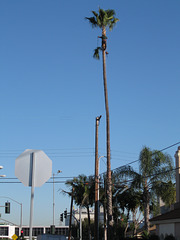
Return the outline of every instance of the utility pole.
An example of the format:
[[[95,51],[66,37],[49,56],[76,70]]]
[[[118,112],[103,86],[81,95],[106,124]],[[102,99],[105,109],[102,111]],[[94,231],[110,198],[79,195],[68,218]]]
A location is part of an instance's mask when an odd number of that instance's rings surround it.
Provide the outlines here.
[[[52,227],[53,231],[53,235],[55,232],[55,189],[54,182],[55,184],[54,179],[55,175],[60,174],[58,173],[62,173],[61,169],[60,171],[59,169],[56,174],[54,172],[53,175],[53,223]]]
[[[99,195],[99,166],[98,149],[98,129],[100,120],[102,116],[101,115],[98,117],[96,117],[96,122],[95,139],[95,214],[94,218],[95,226],[95,231],[94,238],[95,240],[99,240]]]

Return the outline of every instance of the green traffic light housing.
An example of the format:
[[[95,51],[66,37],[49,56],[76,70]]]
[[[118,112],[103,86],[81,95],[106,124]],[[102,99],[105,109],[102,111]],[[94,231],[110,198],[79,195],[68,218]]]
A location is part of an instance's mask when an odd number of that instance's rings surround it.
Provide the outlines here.
[[[64,218],[67,218],[67,210],[65,210],[64,213]]]
[[[60,214],[60,221],[63,222],[63,214],[64,213]]]

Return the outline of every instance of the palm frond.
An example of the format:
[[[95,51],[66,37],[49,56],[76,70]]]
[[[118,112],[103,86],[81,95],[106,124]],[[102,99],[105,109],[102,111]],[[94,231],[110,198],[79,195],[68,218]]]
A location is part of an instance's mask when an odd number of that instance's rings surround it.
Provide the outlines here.
[[[138,189],[142,188],[142,187],[144,183],[144,177],[140,174],[137,173],[136,176],[135,175],[131,184],[131,187]]]
[[[61,192],[65,197],[67,195],[71,197],[72,196],[72,192],[68,192],[64,190],[61,190]]]
[[[97,25],[98,25],[96,20],[95,17],[89,17],[91,18],[85,17],[86,20],[89,20],[89,22],[92,26],[93,27],[97,27]]]
[[[107,28],[106,27],[110,29],[108,30],[112,30],[115,25],[119,20],[118,18],[115,18],[115,11],[112,9],[105,10],[100,8],[99,8],[98,12],[92,11],[92,12],[94,16],[89,18],[87,16],[86,18],[92,25],[92,27],[98,27],[102,29],[103,27]]]
[[[100,27],[105,26],[106,26],[107,14],[105,10],[99,8],[99,13]]]
[[[112,22],[111,20],[109,26],[109,30],[111,31],[119,20],[118,18],[113,18]]]
[[[96,47],[98,48],[94,49],[94,52],[93,57],[98,60],[100,59],[99,51],[101,50],[101,47]]]
[[[106,11],[100,8],[99,9],[99,16],[101,20],[102,22],[103,20],[103,18],[107,15]]]
[[[106,10],[107,16],[108,18],[113,17],[116,15],[115,11],[112,9],[108,9]]]
[[[98,17],[98,13],[94,11],[92,11],[93,15],[97,18]]]
[[[139,160],[140,158],[140,170],[142,174],[144,177],[149,176],[151,175],[153,170],[152,163],[152,151],[149,149],[151,148],[149,148],[145,146],[145,148],[144,146],[140,153]]]

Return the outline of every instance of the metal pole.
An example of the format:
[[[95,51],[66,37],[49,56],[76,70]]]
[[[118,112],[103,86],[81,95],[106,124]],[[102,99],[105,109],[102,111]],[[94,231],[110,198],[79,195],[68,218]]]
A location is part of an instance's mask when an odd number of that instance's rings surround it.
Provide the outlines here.
[[[80,240],[82,240],[82,218],[81,220],[82,207],[80,206],[79,210],[80,224]]]
[[[54,175],[55,175],[53,172],[53,225],[55,225],[55,202],[54,189]]]
[[[20,223],[20,232],[21,234],[22,226],[22,202],[21,205],[21,210]]]
[[[56,174],[54,172],[53,175],[53,225],[55,229],[55,184],[54,179],[55,175],[56,175],[62,172],[61,170],[58,170]]]
[[[95,240],[99,240],[99,201],[98,196],[99,192],[98,194],[99,184],[99,167],[98,150],[98,132],[99,122],[101,118],[101,116],[97,117],[96,118],[96,125],[95,148],[95,214],[94,218],[95,224],[95,235],[94,233]]]
[[[104,190],[105,194],[104,205],[104,240],[107,240],[107,215],[106,210],[107,212],[106,207],[107,202],[106,197],[106,182],[104,178]]]
[[[31,178],[31,196],[30,211],[30,225],[29,230],[30,228],[29,236],[29,240],[32,240],[32,229],[33,217],[33,213],[34,197],[34,178],[35,162],[35,155],[34,151],[31,155],[31,167],[32,169],[31,173],[32,171]]]
[[[19,232],[19,237],[21,232],[22,226],[22,214],[23,210],[22,209],[23,209],[22,205],[23,204],[9,197],[4,196],[0,196],[0,198],[6,198],[11,200],[16,203],[20,205],[21,208],[20,209],[20,223],[19,227],[20,225]]]

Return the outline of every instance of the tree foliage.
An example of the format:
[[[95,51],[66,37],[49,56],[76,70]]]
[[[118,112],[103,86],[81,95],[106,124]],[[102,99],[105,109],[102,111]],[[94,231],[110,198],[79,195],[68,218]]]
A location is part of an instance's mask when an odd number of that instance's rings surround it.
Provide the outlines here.
[[[145,227],[148,232],[149,230],[149,220],[150,206],[157,206],[157,199],[161,197],[164,202],[168,205],[174,203],[175,199],[175,188],[173,183],[174,179],[173,163],[172,159],[169,154],[164,154],[161,152],[156,150],[152,151],[149,147],[144,147],[140,153],[139,160],[139,172],[135,171],[131,166],[125,166],[118,170],[117,173],[121,179],[121,176],[127,184],[135,189],[139,189],[142,193],[143,199],[142,197],[145,222]]]
[[[115,25],[119,20],[119,19],[115,17],[115,11],[112,9],[104,10],[100,8],[99,7],[99,11],[98,12],[92,11],[93,17],[86,17],[87,21],[88,19],[90,23],[92,26],[93,27],[98,27],[102,29],[104,27],[109,28],[107,29],[112,30]]]

